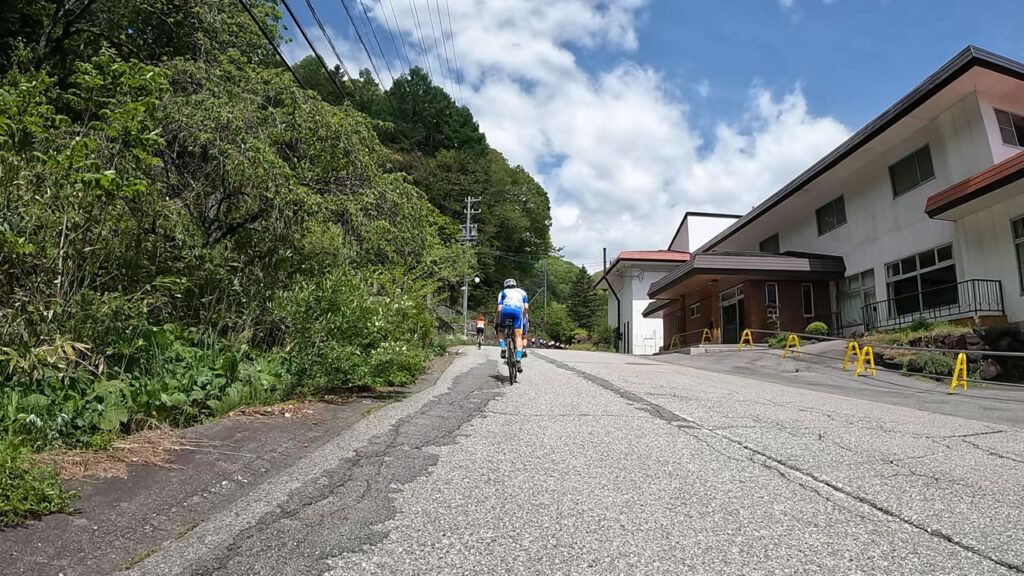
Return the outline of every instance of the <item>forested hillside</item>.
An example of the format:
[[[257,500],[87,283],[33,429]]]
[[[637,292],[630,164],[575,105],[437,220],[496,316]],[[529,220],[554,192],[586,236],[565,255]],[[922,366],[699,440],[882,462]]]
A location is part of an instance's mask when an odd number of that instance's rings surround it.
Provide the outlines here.
[[[341,94],[312,57],[295,66],[303,90],[236,0],[13,0],[0,20],[0,410],[0,482],[21,476],[20,452],[64,446],[104,447],[116,436],[163,422],[179,426],[222,415],[237,407],[366,386],[403,385],[412,381],[439,346],[437,305],[460,306],[462,280],[474,274],[483,281],[470,292],[475,306],[491,301],[506,276],[533,282],[540,264],[552,252],[548,196],[532,177],[489,146],[468,109],[458,106],[419,69],[408,70],[385,93],[365,71],[358,79],[337,78]],[[466,196],[480,197],[479,245],[468,248],[459,241]],[[281,11],[274,0],[247,1],[270,35],[282,41]],[[24,516],[5,503],[3,521]]]

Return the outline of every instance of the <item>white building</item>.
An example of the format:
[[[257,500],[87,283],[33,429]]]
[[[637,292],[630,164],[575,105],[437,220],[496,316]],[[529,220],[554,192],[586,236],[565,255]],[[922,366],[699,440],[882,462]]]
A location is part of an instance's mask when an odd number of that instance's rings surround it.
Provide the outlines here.
[[[608,298],[608,325],[618,330],[622,337],[618,340],[618,351],[622,353],[642,355],[654,354],[662,346],[664,338],[662,320],[644,318],[643,311],[652,301],[647,295],[650,285],[689,259],[689,251],[709,240],[739,218],[735,215],[689,212],[684,216],[672,239],[668,250],[646,251],[623,251],[614,259],[602,278],[598,280],[596,287],[605,290]]]
[[[883,113],[803,173],[701,247],[696,253],[743,253],[745,272],[750,272],[751,254],[780,253],[817,262],[819,256],[839,256],[846,270],[826,281],[831,302],[811,304],[812,314],[820,316],[822,303],[830,306],[831,326],[851,330],[900,326],[921,315],[935,319],[975,319],[982,322],[1024,321],[1024,278],[1020,269],[1024,260],[1024,166],[1024,70],[1021,63],[969,46]],[[686,304],[685,273],[651,286],[650,296]],[[768,269],[761,276],[759,308],[785,300]],[[717,290],[728,291],[742,281],[738,276],[735,282],[716,284]],[[794,284],[793,290],[803,290],[813,298],[806,284]],[[764,279],[775,292],[764,297]],[[745,325],[759,322],[750,316]]]

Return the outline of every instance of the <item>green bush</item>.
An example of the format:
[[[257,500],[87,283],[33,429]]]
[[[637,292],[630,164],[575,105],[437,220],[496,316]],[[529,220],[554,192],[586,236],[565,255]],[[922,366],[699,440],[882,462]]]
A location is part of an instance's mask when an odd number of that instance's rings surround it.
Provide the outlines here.
[[[8,442],[0,442],[0,527],[14,525],[49,514],[61,512],[70,513],[76,494],[63,490],[57,474],[53,469],[30,462],[17,447]]]
[[[777,349],[784,349],[790,333],[780,333],[770,336],[766,341],[770,348]]]
[[[805,333],[808,334],[818,336],[827,336],[829,331],[828,327],[824,322],[816,321],[809,324],[805,329]]]
[[[907,363],[907,370],[913,372],[919,372],[925,374],[939,376],[951,376],[955,366],[955,359],[950,356],[951,355],[932,352],[920,352],[913,355]]]
[[[382,276],[364,276],[347,269],[336,269],[321,279],[304,284],[282,298],[279,308],[289,328],[288,341],[291,373],[298,391],[315,394],[340,388],[358,386],[376,387],[406,385],[414,381],[433,352],[433,320],[421,298],[396,288]],[[379,293],[372,292],[375,284]]]
[[[933,327],[933,323],[923,316],[919,315],[914,318],[909,328],[910,332],[924,332],[928,331]]]

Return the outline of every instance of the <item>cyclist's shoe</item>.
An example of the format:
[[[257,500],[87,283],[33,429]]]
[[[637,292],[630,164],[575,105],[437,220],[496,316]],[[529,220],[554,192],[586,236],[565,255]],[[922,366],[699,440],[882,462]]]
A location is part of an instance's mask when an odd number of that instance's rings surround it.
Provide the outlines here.
[[[506,357],[506,351],[505,349],[501,349],[500,353],[500,357],[501,359],[505,359]]]
[[[522,356],[524,358],[528,357],[528,352],[524,348]]]
[[[524,372],[523,371],[521,360],[517,360],[516,363],[517,372],[520,373]]]

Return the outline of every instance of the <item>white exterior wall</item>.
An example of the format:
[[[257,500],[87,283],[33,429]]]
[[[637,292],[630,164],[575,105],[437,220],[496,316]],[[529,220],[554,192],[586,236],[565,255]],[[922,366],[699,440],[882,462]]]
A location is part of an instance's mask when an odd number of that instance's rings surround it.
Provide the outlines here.
[[[1021,149],[1003,143],[995,114],[996,108],[1019,115],[1024,117],[1024,98],[1011,98],[1004,96],[997,96],[981,93],[978,96],[990,148],[992,152],[994,163],[1004,160],[1016,153]]]
[[[664,276],[667,272],[643,270],[640,278],[642,268],[627,264],[618,269],[609,278],[621,302],[622,339],[619,346],[619,352],[625,353],[627,336],[632,346],[630,350],[634,355],[654,354],[662,341],[663,323],[661,318],[644,319],[642,312],[652,302],[646,295],[651,284]],[[618,321],[615,307],[617,302],[608,290],[608,325],[615,329]],[[627,335],[627,321],[629,331]]]
[[[953,242],[957,232],[955,223],[931,219],[923,212],[927,198],[953,184],[990,166],[993,162],[989,139],[978,98],[972,94],[950,107],[936,119],[910,134],[896,145],[882,151],[852,174],[835,182],[811,184],[812,194],[799,194],[717,247],[718,250],[758,250],[760,241],[778,232],[782,251],[791,250],[843,256],[848,275],[874,269],[877,297],[883,299],[888,298],[884,268],[885,264],[939,245]],[[936,178],[894,199],[888,168],[892,164],[927,144],[930,148]],[[817,232],[816,209],[839,195],[844,195],[847,223],[821,236]],[[963,266],[963,256],[954,242],[958,281],[968,278]]]
[[[686,215],[677,234],[673,239],[669,247],[670,250],[689,252],[695,251],[736,221],[736,218],[724,216],[715,217],[696,215]]]
[[[1010,199],[966,216],[956,223],[961,253],[964,255],[963,264],[965,275],[970,278],[1001,280],[1005,312],[1009,322],[1024,322],[1024,298],[1019,277],[1011,225],[1011,221],[1024,215],[1024,180],[1011,185],[1020,191]]]
[[[663,323],[661,318],[644,318],[642,312],[653,300],[647,299],[646,295],[652,283],[662,278],[666,273],[645,271],[641,280],[637,269],[632,269],[631,294],[637,299],[632,300],[631,326],[632,350],[633,355],[647,355],[654,354],[662,343]]]

